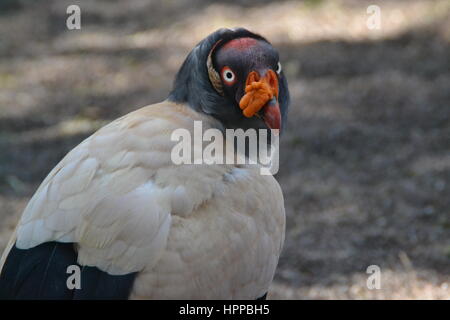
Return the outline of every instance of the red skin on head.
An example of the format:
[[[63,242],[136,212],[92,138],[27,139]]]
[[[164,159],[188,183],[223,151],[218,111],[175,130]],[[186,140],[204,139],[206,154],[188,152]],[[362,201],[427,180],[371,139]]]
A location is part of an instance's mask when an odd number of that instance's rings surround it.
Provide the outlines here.
[[[253,38],[246,37],[244,38],[238,38],[230,41],[225,44],[222,48],[223,49],[227,49],[244,50],[249,48],[250,47],[257,45],[258,42],[259,41]]]

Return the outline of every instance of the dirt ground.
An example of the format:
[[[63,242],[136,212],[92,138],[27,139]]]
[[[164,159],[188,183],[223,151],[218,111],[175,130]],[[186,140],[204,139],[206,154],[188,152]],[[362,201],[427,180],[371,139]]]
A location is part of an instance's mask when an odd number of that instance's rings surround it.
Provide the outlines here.
[[[282,64],[289,81],[292,100],[287,131],[282,138],[280,171],[277,177],[286,197],[287,231],[284,250],[269,298],[277,299],[450,299],[450,1],[399,1],[378,0],[364,1],[220,1],[216,3],[204,0],[158,1],[131,0],[127,1],[26,1],[9,0],[0,3],[0,252],[4,248],[16,222],[28,200],[51,168],[72,148],[102,125],[134,109],[162,100],[167,96],[174,75],[184,58],[196,42],[219,27],[244,26],[267,37],[280,51]],[[82,29],[70,31],[65,28],[66,9],[69,4],[80,4]],[[369,290],[366,285],[368,265],[378,265],[381,269],[381,290]],[[377,4],[381,10],[381,30],[367,29],[367,6]]]

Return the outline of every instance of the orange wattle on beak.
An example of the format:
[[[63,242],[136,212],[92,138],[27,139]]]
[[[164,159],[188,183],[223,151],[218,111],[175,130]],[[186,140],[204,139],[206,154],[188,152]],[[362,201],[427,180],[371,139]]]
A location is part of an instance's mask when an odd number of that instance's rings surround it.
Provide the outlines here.
[[[245,93],[238,104],[243,111],[244,116],[249,118],[261,111],[261,116],[266,124],[271,129],[281,129],[281,115],[278,100],[278,79],[276,73],[272,70],[268,70],[265,76],[261,78],[256,71],[252,71],[248,76],[246,82]]]

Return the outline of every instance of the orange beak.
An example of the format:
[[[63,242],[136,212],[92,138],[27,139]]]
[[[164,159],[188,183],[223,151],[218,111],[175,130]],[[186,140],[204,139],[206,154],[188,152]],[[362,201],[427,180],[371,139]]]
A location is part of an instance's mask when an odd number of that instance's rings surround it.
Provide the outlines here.
[[[258,72],[254,71],[250,72],[246,81],[245,93],[239,103],[240,107],[243,111],[244,116],[250,118],[262,110],[262,117],[267,126],[271,129],[281,129],[281,115],[278,100],[278,92],[279,88],[277,74],[272,70],[268,70],[263,78],[261,78]]]

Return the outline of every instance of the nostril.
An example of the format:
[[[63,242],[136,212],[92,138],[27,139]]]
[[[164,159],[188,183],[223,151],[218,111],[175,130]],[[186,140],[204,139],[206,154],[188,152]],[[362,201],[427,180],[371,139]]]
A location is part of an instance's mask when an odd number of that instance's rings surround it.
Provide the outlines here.
[[[277,76],[274,71],[270,70],[268,72],[268,82],[270,87],[274,90],[274,94],[278,97],[278,80]]]
[[[272,75],[271,77],[270,75],[270,78],[269,83],[271,87],[274,87],[276,83],[275,84],[275,80]]]
[[[260,81],[260,77],[259,73],[255,72],[257,71],[252,71],[247,77],[246,85],[248,85],[254,82],[256,82]]]

